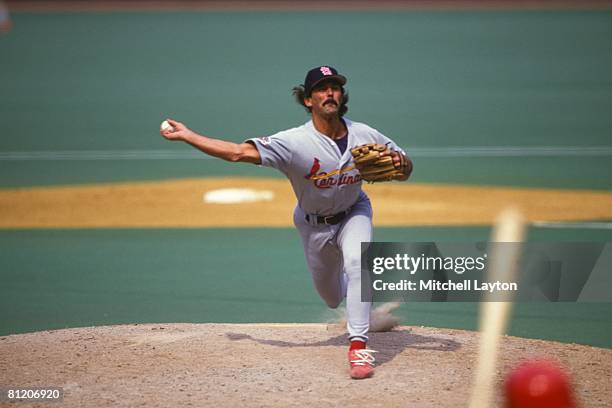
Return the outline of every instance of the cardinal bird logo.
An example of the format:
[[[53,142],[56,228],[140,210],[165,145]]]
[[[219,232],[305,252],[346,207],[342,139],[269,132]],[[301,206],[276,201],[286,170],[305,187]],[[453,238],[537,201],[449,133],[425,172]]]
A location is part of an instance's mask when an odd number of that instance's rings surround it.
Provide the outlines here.
[[[314,161],[310,171],[308,175],[303,176],[307,179],[311,179],[315,176],[316,176],[320,169],[321,165],[320,166],[320,161],[318,158],[314,158]]]

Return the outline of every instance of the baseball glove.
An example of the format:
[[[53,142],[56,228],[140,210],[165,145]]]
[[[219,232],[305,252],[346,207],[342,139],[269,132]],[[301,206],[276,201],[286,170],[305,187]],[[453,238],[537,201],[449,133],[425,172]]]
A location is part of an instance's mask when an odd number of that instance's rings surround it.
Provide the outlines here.
[[[381,157],[382,152],[388,154],[392,152],[386,145],[373,143],[361,145],[350,150],[354,159],[355,167],[359,170],[362,179],[372,183],[389,181],[404,178],[406,173],[407,161],[406,157],[400,153],[400,164],[396,167],[393,161],[393,155],[385,155]]]

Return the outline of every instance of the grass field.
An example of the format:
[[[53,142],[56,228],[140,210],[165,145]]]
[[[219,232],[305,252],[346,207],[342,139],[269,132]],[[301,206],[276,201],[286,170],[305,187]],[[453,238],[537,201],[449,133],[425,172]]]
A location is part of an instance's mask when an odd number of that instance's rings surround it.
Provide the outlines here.
[[[0,186],[2,190],[57,186],[229,176],[281,177],[268,169],[224,163],[195,155],[185,146],[164,141],[157,132],[160,121],[171,115],[203,133],[235,141],[268,134],[306,122],[307,114],[291,99],[290,88],[302,81],[306,70],[324,62],[347,74],[350,97],[348,117],[371,124],[414,154],[416,183],[584,190],[612,194],[612,93],[612,11],[459,11],[293,12],[85,12],[13,13],[14,30],[0,38],[0,115],[3,125],[0,141]],[[104,228],[78,229],[57,227],[49,229],[4,228],[0,232],[0,335],[53,328],[136,322],[320,322],[331,317],[312,289],[297,233],[290,228]],[[515,335],[612,347],[612,304],[573,304],[519,305],[510,332]],[[405,305],[400,311],[409,325],[475,329],[477,308],[474,304],[418,304]],[[376,240],[486,240],[489,225],[464,227],[428,227],[413,225],[376,229]],[[530,229],[530,240],[612,241],[607,217],[608,229]],[[0,211],[7,211],[8,202],[0,202]]]

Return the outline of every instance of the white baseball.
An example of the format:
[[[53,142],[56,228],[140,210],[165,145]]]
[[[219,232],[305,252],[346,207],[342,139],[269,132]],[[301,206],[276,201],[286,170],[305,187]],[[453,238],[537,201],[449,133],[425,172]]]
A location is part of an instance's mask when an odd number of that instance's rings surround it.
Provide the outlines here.
[[[169,130],[173,130],[173,126],[166,120],[165,120],[161,123],[160,128],[163,131]]]

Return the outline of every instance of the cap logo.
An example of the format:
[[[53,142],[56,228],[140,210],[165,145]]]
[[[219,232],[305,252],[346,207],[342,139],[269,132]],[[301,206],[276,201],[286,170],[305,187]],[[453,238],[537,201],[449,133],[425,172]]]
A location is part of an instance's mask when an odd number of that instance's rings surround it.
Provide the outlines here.
[[[325,66],[324,66],[320,68],[321,73],[326,76],[331,75],[332,75],[332,72],[330,68]]]

